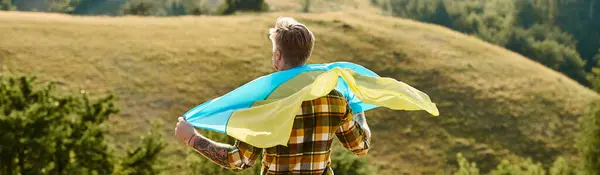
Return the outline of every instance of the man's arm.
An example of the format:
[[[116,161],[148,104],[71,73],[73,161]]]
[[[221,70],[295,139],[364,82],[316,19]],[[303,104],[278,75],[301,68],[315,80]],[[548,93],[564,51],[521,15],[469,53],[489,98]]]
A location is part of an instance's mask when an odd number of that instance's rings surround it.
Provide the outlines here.
[[[202,155],[216,164],[223,167],[228,168],[230,167],[228,159],[228,153],[234,149],[233,145],[218,143],[206,138],[199,134],[195,134],[191,139],[189,145],[196,151]]]
[[[367,124],[363,113],[359,113],[355,115],[353,115],[348,105],[348,109],[344,118],[339,128],[336,132],[336,135],[341,144],[347,149],[351,151],[357,155],[363,155],[367,153],[369,148],[370,131]]]
[[[353,114],[353,119],[363,130],[365,134],[366,140],[369,141],[370,141],[371,136],[371,132],[369,126],[368,126],[366,118],[364,112],[359,112],[361,113]]]
[[[262,149],[253,147],[237,140],[235,145],[224,144],[213,141],[197,133],[191,124],[187,123],[184,119],[180,117],[176,129],[176,137],[181,141],[189,145],[196,151],[219,166],[237,171],[243,170],[252,166],[262,151]]]

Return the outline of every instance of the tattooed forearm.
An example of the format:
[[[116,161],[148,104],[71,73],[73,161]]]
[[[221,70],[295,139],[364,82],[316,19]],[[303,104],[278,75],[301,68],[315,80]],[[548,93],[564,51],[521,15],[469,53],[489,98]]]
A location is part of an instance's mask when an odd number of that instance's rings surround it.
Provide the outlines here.
[[[193,143],[191,146],[198,152],[215,163],[223,167],[227,168],[229,167],[228,158],[228,153],[232,148],[232,146],[227,144],[223,144],[212,141],[200,135],[197,135],[194,139]]]

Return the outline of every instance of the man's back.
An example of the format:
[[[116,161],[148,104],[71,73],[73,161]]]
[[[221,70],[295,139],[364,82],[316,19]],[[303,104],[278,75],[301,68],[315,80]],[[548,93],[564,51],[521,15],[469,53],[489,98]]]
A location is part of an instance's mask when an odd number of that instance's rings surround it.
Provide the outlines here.
[[[264,149],[263,156],[261,174],[332,174],[330,166],[330,156],[332,143],[335,135],[337,136],[342,145],[357,155],[361,155],[366,153],[368,149],[368,142],[363,131],[357,123],[353,121],[351,109],[348,106],[346,100],[342,94],[335,90],[326,96],[310,101],[306,101],[302,103],[301,108],[295,118],[294,123],[287,146],[277,146]],[[238,141],[235,145],[239,151],[231,151],[229,157],[234,159],[229,160],[232,165],[239,167],[240,170],[245,168],[243,164],[250,166],[255,162],[253,162],[263,150]]]
[[[362,113],[357,114],[354,120],[351,110],[342,94],[334,90],[326,96],[313,100],[303,102],[294,121],[287,146],[278,146],[262,149],[240,141],[236,141],[235,145],[224,144],[213,141],[197,133],[191,124],[185,121],[184,117],[179,117],[175,133],[176,137],[182,142],[191,146],[199,153],[220,166],[236,171],[240,171],[248,168],[255,164],[258,157],[263,151],[262,174],[331,174],[330,161],[331,146],[333,137],[337,136],[344,147],[359,155],[366,154],[368,147],[369,130]],[[278,71],[286,71],[304,65],[311,55],[315,39],[313,33],[303,24],[289,17],[279,17],[276,22],[274,27],[269,29],[269,38],[272,42],[273,52],[271,59],[274,68]],[[291,87],[280,86],[276,89],[292,94],[305,87],[302,83],[311,83],[311,80],[302,79],[296,77],[288,80]],[[284,98],[289,96],[282,96],[278,98]],[[281,117],[293,117],[291,116],[277,116]],[[306,76],[315,76],[307,74]]]

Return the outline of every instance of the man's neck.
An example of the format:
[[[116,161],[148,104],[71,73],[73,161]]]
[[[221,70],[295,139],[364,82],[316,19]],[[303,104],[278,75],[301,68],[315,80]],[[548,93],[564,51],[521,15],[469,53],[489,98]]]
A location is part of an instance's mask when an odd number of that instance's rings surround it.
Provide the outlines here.
[[[302,64],[297,66],[292,66],[284,65],[283,68],[278,70],[279,71],[283,71],[291,69],[305,65],[306,64]]]

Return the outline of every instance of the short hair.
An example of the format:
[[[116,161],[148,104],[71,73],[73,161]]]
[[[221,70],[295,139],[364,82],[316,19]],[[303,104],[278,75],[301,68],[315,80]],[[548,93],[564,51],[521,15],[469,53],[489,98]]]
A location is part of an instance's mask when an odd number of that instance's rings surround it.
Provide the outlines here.
[[[284,60],[285,64],[293,67],[305,64],[311,55],[313,49],[314,43],[314,35],[304,24],[300,23],[294,19],[289,17],[279,17],[275,23],[275,27],[270,29],[270,34],[274,37],[270,39],[272,39],[275,43],[276,48],[280,51]]]

